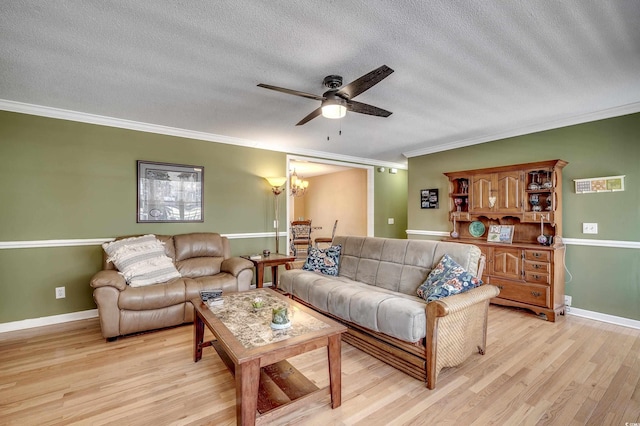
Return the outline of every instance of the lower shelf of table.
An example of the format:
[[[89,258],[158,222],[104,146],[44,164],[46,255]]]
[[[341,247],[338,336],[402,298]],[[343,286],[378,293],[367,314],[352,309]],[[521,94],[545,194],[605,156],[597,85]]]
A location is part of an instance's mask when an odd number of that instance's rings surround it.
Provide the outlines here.
[[[305,399],[313,394],[322,397],[329,394],[328,388],[320,389],[287,361],[285,360],[260,368],[260,380],[258,393],[257,410],[261,415],[288,404]],[[231,373],[235,375],[235,365],[216,340],[209,343],[216,351]]]

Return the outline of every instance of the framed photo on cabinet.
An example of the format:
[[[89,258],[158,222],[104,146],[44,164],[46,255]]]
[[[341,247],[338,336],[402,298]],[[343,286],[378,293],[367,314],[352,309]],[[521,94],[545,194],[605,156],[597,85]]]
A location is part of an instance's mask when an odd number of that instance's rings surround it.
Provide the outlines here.
[[[490,225],[488,234],[487,238],[487,242],[491,242],[504,243],[511,244],[513,239],[514,229],[514,225]]]

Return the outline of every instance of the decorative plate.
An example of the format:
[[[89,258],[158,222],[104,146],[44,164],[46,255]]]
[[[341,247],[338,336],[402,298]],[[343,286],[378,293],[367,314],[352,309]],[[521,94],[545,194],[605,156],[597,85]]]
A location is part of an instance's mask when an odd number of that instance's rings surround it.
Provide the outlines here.
[[[485,232],[485,227],[483,223],[479,221],[472,221],[469,226],[469,230],[470,234],[474,237],[481,237]]]

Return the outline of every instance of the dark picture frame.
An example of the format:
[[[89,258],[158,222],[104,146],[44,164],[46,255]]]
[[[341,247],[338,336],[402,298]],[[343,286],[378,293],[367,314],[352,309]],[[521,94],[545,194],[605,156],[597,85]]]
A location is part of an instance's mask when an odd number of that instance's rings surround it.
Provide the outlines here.
[[[136,218],[138,223],[169,223],[192,222],[204,222],[203,197],[204,167],[199,166],[154,162],[137,160],[137,208]]]
[[[439,190],[437,189],[420,189],[420,205],[422,209],[439,209],[439,198],[438,194]]]

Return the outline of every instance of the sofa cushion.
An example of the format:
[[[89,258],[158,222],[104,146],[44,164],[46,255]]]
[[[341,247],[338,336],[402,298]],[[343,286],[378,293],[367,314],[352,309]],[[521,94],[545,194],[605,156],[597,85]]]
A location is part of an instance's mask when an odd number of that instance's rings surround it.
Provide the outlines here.
[[[468,272],[447,254],[445,254],[436,266],[431,272],[424,283],[419,286],[416,293],[427,301],[431,301],[467,291],[482,284],[482,281]]]
[[[341,250],[341,245],[335,245],[325,249],[321,249],[313,247],[310,247],[308,256],[303,267],[303,270],[318,272],[325,275],[334,276],[338,275],[339,262]]]
[[[165,253],[164,245],[156,239],[155,235],[149,234],[144,236],[121,239],[102,245],[108,256],[108,260],[114,263],[127,282],[132,287],[138,287],[171,281],[181,276],[175,267],[172,261]]]
[[[380,332],[399,339],[410,342],[416,342],[426,336],[426,302],[420,298],[357,282],[344,277],[332,277],[298,269],[285,271],[280,277],[279,285],[281,289],[310,304],[319,310],[333,315],[344,320],[349,321],[371,330]]]

